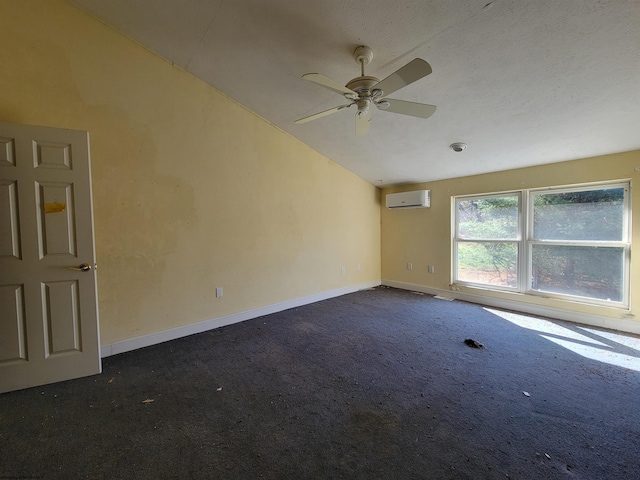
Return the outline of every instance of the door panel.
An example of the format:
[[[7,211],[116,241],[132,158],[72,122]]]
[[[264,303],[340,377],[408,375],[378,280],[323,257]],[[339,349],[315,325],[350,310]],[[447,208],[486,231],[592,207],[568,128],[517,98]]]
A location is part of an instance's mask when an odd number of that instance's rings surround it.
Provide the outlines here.
[[[35,141],[35,147],[34,152],[36,168],[41,169],[58,169],[71,170],[72,168],[70,151],[72,146],[64,143],[59,143],[39,141]]]
[[[50,255],[67,255],[73,258],[76,254],[76,245],[75,226],[73,222],[75,218],[73,192],[73,184],[38,183],[36,187],[37,202],[39,206],[37,214],[38,218],[38,236],[40,259]]]
[[[15,147],[13,139],[0,136],[0,165],[8,166],[15,166]]]
[[[46,337],[45,353],[47,357],[53,355],[77,351],[81,353],[79,319],[78,281],[61,281],[57,282],[42,283],[42,288],[44,311],[45,339]]]
[[[20,259],[19,217],[18,212],[17,181],[0,181],[0,221],[3,228],[0,231],[0,257],[13,257]]]
[[[21,285],[5,285],[0,287],[0,304],[3,307],[6,320],[0,323],[0,364],[6,364],[27,361],[27,347],[25,334],[26,326],[24,311],[24,293]]]
[[[0,124],[0,388],[2,392],[94,374],[100,372],[99,337],[88,136],[87,132],[40,127]],[[85,263],[89,268],[79,268]]]

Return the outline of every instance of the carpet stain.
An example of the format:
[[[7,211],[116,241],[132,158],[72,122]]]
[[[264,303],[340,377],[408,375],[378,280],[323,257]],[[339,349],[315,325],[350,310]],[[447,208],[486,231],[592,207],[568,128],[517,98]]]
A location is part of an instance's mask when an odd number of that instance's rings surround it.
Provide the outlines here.
[[[352,433],[357,437],[369,438],[376,437],[383,437],[390,436],[397,428],[398,424],[398,420],[395,416],[374,411],[369,409],[350,412],[349,422]]]
[[[297,331],[304,333],[316,333],[320,331],[320,330],[317,325],[314,324],[310,322],[306,322],[302,321],[295,324],[294,327]]]

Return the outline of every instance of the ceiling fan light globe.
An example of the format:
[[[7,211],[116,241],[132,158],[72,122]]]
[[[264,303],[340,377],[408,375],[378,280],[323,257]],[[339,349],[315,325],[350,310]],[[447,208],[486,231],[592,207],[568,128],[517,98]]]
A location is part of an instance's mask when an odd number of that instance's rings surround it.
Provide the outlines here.
[[[390,107],[390,103],[389,102],[385,100],[382,100],[378,102],[377,101],[376,105],[378,109],[385,110],[389,108]]]
[[[361,112],[365,113],[368,111],[370,104],[370,100],[366,98],[362,98],[357,101],[358,112],[361,113]]]

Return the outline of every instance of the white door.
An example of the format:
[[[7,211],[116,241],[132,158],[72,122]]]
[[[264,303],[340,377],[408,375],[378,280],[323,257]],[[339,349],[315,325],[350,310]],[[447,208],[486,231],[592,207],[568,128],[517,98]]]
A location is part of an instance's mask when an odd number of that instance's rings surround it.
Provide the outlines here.
[[[100,373],[99,339],[88,132],[0,123],[0,392],[4,392]]]

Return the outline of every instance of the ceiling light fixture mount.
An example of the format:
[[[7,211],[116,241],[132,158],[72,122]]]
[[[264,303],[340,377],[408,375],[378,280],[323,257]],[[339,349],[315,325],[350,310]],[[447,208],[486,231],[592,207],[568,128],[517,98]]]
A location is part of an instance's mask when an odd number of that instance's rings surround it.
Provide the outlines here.
[[[467,146],[465,143],[461,142],[455,142],[450,145],[450,148],[455,152],[461,152],[467,148]]]

